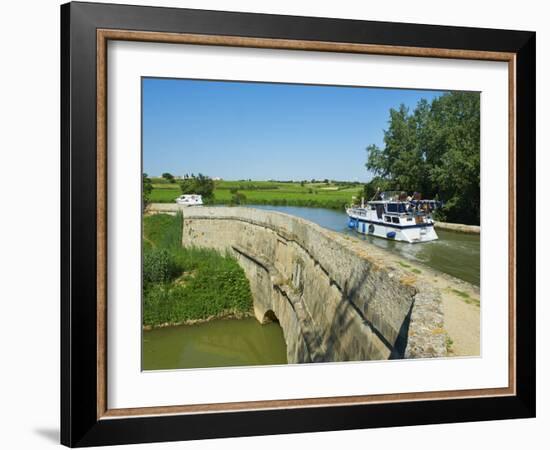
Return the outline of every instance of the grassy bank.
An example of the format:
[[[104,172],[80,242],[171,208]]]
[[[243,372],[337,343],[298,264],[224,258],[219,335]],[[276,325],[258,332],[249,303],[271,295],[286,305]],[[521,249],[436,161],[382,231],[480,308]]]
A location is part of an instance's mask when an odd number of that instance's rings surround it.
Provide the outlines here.
[[[181,214],[177,216],[163,215],[145,216],[143,220],[143,325],[149,327],[205,320],[214,317],[233,315],[247,315],[252,309],[252,299],[249,283],[243,271],[234,258],[228,255],[222,255],[212,250],[181,247],[181,238],[183,219]]]
[[[213,204],[233,204],[236,192],[245,196],[240,196],[243,204],[261,204],[318,207],[337,209],[342,209],[345,204],[351,203],[352,196],[359,196],[362,186],[358,184],[331,182],[327,183],[318,182],[313,183],[262,181],[230,181],[223,180],[215,182],[214,199]],[[153,189],[150,200],[153,203],[172,203],[181,193],[178,184],[160,183],[155,179],[153,183]]]

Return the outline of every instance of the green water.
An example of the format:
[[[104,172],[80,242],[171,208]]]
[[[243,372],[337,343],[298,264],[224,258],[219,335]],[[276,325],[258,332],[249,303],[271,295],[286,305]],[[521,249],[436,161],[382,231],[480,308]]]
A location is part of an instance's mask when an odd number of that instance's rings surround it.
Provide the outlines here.
[[[142,370],[148,370],[217,367],[287,364],[286,346],[281,328],[278,323],[272,323],[261,325],[254,317],[245,319],[225,319],[215,320],[201,324],[161,328],[143,332]]]

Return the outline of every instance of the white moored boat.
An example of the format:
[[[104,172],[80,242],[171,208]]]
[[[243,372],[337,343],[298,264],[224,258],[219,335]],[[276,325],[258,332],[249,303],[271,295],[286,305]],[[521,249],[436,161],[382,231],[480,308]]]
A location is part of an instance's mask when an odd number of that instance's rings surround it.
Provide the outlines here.
[[[408,197],[406,193],[398,191],[389,191],[376,194],[375,199],[367,202],[362,201],[360,206],[352,205],[345,208],[349,218],[348,227],[360,233],[400,241],[412,243],[426,242],[439,239],[434,229],[434,222],[431,215],[432,211],[439,207],[440,202],[433,200],[421,200],[419,194]]]
[[[201,195],[193,194],[185,194],[187,195],[183,195],[179,196],[176,200],[176,203],[180,205],[191,206],[198,206],[203,205],[202,197]]]

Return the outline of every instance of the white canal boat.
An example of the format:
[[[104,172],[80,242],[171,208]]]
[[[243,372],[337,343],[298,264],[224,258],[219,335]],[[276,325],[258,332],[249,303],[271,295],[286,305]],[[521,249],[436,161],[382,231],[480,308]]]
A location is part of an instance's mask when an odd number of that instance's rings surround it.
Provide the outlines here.
[[[403,242],[416,243],[432,241],[438,239],[431,213],[440,206],[440,202],[433,200],[422,200],[420,195],[416,193],[409,197],[406,193],[398,191],[389,191],[375,194],[374,199],[366,203],[362,201],[360,206],[356,205],[347,206],[346,211],[349,218],[348,227],[360,233]]]
[[[198,206],[203,205],[202,196],[197,194],[186,194],[180,196],[176,199],[176,203],[179,205],[190,206]]]

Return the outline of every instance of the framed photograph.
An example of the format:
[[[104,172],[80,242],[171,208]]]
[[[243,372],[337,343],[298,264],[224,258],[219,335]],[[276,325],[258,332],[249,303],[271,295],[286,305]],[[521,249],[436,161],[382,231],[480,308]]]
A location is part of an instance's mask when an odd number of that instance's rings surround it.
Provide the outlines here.
[[[62,275],[61,320],[61,442],[70,447],[535,417],[535,224],[530,218],[535,210],[535,33],[531,32],[87,3],[76,3],[61,6]]]

